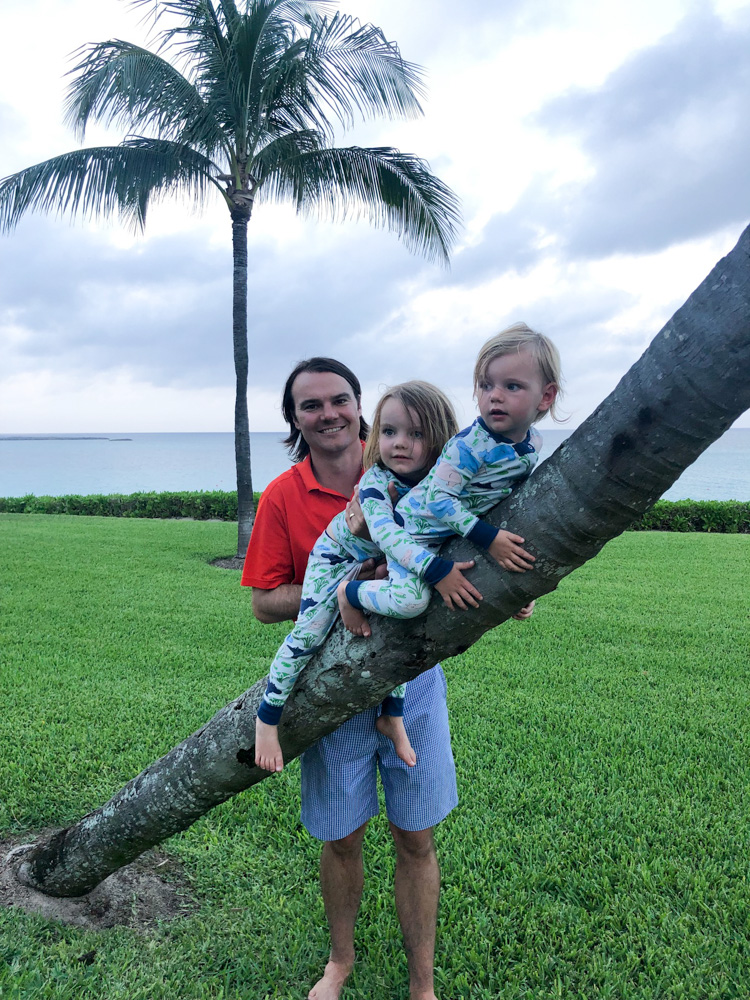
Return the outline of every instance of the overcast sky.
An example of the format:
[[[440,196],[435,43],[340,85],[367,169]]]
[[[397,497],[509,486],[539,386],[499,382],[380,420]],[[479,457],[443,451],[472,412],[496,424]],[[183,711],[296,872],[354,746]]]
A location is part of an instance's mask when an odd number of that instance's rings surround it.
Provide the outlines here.
[[[368,414],[383,386],[420,376],[448,390],[464,422],[472,419],[471,372],[476,352],[488,335],[520,319],[551,335],[563,354],[569,427],[578,425],[606,395],[750,221],[750,5],[732,0],[693,3],[688,0],[567,0],[555,6],[544,0],[342,0],[341,9],[376,24],[428,73],[429,95],[421,121],[373,123],[338,137],[341,144],[391,145],[424,157],[461,198],[466,224],[449,272],[409,254],[394,236],[354,221],[336,225],[297,218],[288,207],[257,206],[249,230],[250,428],[269,431],[282,428],[278,394],[295,361],[314,354],[334,355],[362,377]],[[233,371],[231,351],[231,232],[227,210],[217,198],[198,216],[181,203],[166,204],[153,212],[144,235],[136,237],[117,223],[90,224],[30,215],[0,245],[0,433],[184,431],[231,431],[233,424]],[[117,0],[4,0],[0,58],[0,177],[76,146],[61,121],[68,56],[79,44],[115,37],[144,42],[140,14]],[[115,143],[121,136],[92,132],[86,144]]]

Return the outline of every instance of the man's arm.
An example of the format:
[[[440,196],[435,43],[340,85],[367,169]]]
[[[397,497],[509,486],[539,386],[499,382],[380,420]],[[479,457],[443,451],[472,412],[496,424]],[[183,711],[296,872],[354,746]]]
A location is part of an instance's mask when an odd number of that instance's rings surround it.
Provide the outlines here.
[[[263,624],[270,624],[285,621],[294,620],[298,614],[302,591],[302,586],[297,584],[283,584],[271,590],[252,587],[252,609],[254,617]]]

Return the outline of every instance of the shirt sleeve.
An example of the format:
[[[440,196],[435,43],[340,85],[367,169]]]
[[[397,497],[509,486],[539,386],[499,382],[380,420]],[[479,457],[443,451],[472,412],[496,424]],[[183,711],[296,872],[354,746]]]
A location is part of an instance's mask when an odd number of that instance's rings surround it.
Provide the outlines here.
[[[484,464],[465,436],[458,435],[447,442],[430,477],[430,481],[426,489],[425,504],[430,513],[458,535],[467,538],[487,550],[499,531],[469,511],[461,502],[460,497],[465,487],[478,473]]]
[[[453,562],[442,559],[419,544],[404,527],[400,514],[394,510],[388,491],[389,476],[384,470],[374,466],[364,474],[360,484],[359,499],[372,540],[384,554],[401,565],[405,569],[433,584],[444,578],[453,567]]]
[[[294,560],[286,508],[279,491],[265,490],[258,506],[242,574],[241,585],[271,590],[281,585],[294,582]]]

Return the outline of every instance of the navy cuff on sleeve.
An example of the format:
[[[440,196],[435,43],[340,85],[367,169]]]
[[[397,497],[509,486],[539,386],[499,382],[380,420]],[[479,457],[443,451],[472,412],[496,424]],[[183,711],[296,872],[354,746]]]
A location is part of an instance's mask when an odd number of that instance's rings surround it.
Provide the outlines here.
[[[269,725],[278,726],[283,712],[283,706],[272,706],[263,698],[260,703],[257,713],[257,717],[263,722]]]
[[[438,582],[446,577],[451,571],[454,565],[453,561],[443,559],[436,555],[429,565],[423,576],[424,581],[433,586]]]
[[[389,695],[383,700],[381,708],[381,713],[385,715],[398,717],[404,715],[404,699],[395,697],[393,695]]]
[[[358,593],[362,581],[351,580],[347,585],[345,589],[346,598],[353,607],[362,610],[362,606],[359,600]]]
[[[488,550],[499,530],[483,521],[479,519],[476,524],[466,537],[482,548]]]

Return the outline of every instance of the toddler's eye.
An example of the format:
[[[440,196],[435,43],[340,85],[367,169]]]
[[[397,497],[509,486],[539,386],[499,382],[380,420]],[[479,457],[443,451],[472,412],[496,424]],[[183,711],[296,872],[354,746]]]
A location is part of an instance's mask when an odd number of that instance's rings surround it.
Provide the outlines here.
[[[415,431],[414,430],[413,435],[416,439],[421,439],[424,437],[423,432],[419,431]]]
[[[510,382],[512,383],[508,383],[507,387],[509,391],[514,391],[520,388],[519,384]]]

